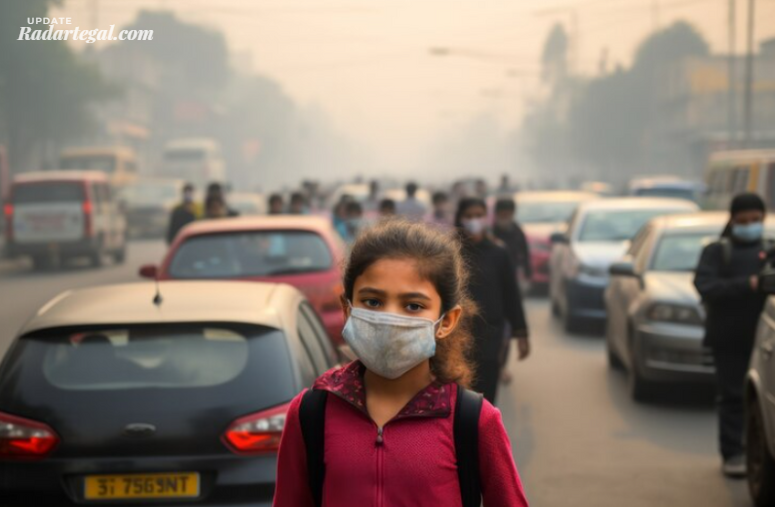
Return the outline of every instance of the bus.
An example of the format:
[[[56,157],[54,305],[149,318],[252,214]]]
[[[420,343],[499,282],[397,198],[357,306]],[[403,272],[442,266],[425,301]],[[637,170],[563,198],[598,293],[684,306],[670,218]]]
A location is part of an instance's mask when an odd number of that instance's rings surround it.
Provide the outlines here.
[[[763,198],[770,209],[775,208],[775,150],[740,150],[719,152],[711,155],[705,174],[707,192],[704,202],[704,207],[710,209],[727,209],[732,198],[737,194],[743,192],[753,192],[758,194]]]
[[[136,181],[138,176],[137,159],[133,150],[126,147],[86,147],[82,148],[72,148],[62,151],[59,158],[59,169],[66,170],[97,170],[105,173],[111,185],[117,188],[127,185]]]
[[[198,189],[203,189],[211,182],[225,182],[225,167],[219,144],[214,140],[206,138],[191,138],[187,139],[179,139],[168,142],[164,149],[161,169],[159,177],[180,179],[193,184]]]

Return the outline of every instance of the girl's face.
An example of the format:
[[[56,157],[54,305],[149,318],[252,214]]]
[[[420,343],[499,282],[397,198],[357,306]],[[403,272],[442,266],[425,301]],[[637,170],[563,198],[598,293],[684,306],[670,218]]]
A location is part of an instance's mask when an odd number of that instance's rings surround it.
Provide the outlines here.
[[[408,259],[383,259],[372,264],[355,280],[352,299],[352,307],[409,316],[424,318],[435,321],[441,316],[442,306],[441,298],[433,284],[428,280],[421,277],[415,261]],[[462,312],[461,307],[457,306],[447,312],[437,329],[436,338],[440,339],[449,335],[456,327]],[[349,307],[344,303],[345,317],[349,317]]]
[[[747,225],[753,223],[759,222],[763,222],[765,216],[763,212],[758,210],[747,210],[738,212],[732,216],[732,223],[739,225]]]

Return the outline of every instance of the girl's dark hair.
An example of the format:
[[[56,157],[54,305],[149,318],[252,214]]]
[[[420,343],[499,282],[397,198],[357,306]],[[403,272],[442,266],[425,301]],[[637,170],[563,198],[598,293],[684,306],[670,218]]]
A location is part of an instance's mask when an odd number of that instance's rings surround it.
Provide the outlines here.
[[[470,322],[476,312],[475,306],[467,294],[467,272],[461,253],[461,246],[455,235],[428,225],[397,219],[390,219],[364,230],[355,242],[345,266],[343,280],[345,297],[352,302],[355,282],[373,263],[385,259],[407,259],[415,262],[422,277],[431,282],[441,297],[443,314],[459,304],[464,309],[457,327],[448,337],[437,341],[436,355],[430,360],[432,373],[443,383],[455,382],[468,388],[472,379],[472,369],[468,359],[471,345]]]
[[[469,208],[474,207],[483,207],[486,212],[488,208],[484,199],[478,198],[470,197],[468,198],[464,198],[459,201],[455,217],[455,226],[459,228],[462,227],[462,216]]]

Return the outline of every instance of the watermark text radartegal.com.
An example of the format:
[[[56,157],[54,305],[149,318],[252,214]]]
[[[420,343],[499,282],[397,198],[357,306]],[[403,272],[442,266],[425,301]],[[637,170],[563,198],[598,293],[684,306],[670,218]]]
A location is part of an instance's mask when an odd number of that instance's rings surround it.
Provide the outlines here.
[[[68,25],[72,24],[71,18],[28,18],[27,23],[32,24],[43,24],[48,25],[48,30],[33,30],[31,26],[20,27],[20,32],[17,40],[79,40],[88,43],[107,40],[137,41],[153,40],[153,30],[122,30],[118,34],[114,34],[115,25],[110,25],[109,30],[103,29],[82,30],[78,27],[71,29],[54,29],[58,25]]]

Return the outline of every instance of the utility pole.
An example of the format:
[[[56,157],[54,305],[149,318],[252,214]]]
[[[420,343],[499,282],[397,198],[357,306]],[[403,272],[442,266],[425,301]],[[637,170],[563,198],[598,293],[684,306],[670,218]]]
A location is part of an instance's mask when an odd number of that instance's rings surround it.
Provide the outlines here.
[[[745,79],[744,129],[744,148],[750,148],[752,144],[752,140],[753,120],[752,116],[753,112],[753,89],[754,67],[754,30],[755,0],[749,0],[748,13],[746,68]]]
[[[735,49],[736,27],[736,0],[728,0],[728,120],[727,124],[728,132],[728,143],[732,146],[737,140],[736,109],[736,86],[737,82],[736,75],[736,58]]]

